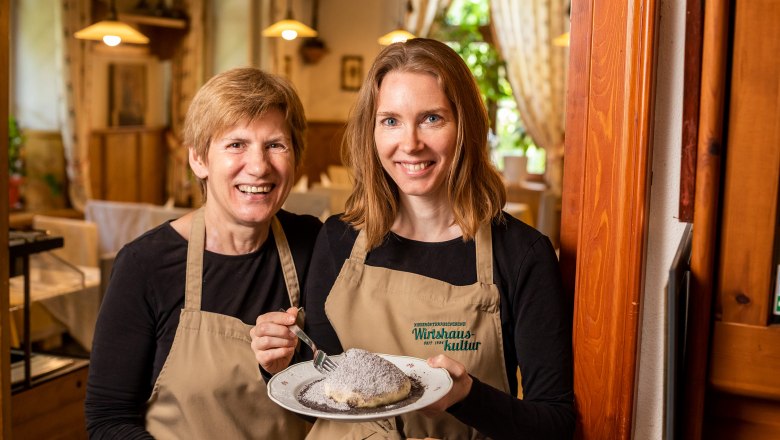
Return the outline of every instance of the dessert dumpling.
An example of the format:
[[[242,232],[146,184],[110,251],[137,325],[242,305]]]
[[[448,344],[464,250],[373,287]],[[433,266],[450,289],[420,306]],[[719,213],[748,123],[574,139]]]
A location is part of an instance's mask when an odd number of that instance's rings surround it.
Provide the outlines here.
[[[363,408],[372,408],[397,402],[407,397],[411,390],[411,379],[392,363],[381,357],[362,349],[352,348],[345,352],[337,369],[326,376],[323,383],[324,394],[335,401],[347,404],[352,407]]]

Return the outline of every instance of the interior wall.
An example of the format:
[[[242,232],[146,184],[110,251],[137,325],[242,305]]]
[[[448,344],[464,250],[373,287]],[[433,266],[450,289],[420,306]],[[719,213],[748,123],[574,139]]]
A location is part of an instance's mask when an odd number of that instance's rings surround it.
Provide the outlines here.
[[[215,74],[237,67],[242,67],[250,64],[249,53],[247,42],[250,37],[250,26],[251,18],[248,13],[250,9],[250,0],[211,0],[210,10],[213,27],[213,43],[214,47],[212,64]]]
[[[10,74],[11,78],[10,111],[17,119],[22,128],[46,131],[59,131],[57,100],[59,96],[57,72],[54,63],[56,59],[56,47],[53,33],[59,9],[51,0],[11,0],[12,27],[10,40],[11,52]]]
[[[685,2],[673,0],[661,0],[658,39],[654,140],[653,145],[652,180],[643,308],[633,438],[638,440],[663,438],[664,401],[666,309],[666,283],[670,267],[686,224],[677,221],[680,171],[682,102],[683,90],[682,78],[685,37]]]
[[[341,89],[341,65],[343,56],[362,56],[364,77],[373,60],[382,48],[377,42],[378,37],[391,30],[397,25],[398,8],[395,1],[367,2],[360,0],[328,0],[319,2],[318,21],[319,38],[325,42],[328,52],[317,64],[305,64],[299,53],[302,39],[288,41],[277,38],[252,36],[251,19],[247,14],[250,0],[212,0],[213,24],[214,28],[212,61],[215,73],[250,64],[249,46],[245,43],[251,38],[262,38],[261,68],[288,77],[293,83],[301,98],[308,118],[317,121],[345,121],[358,93]],[[292,2],[294,17],[308,25],[312,25],[312,2],[308,0],[296,0]],[[274,9],[268,0],[260,1],[261,15],[275,9],[277,17],[271,17],[270,22],[283,17],[286,3],[277,1]],[[270,18],[260,17],[264,27]]]
[[[383,47],[376,42],[380,36],[392,30],[397,24],[397,7],[395,1],[375,2],[367,2],[359,0],[329,0],[320,2],[319,15],[320,38],[325,42],[330,51],[316,65],[301,65],[300,80],[297,84],[308,117],[313,120],[326,121],[345,121],[357,96],[357,91],[346,91],[341,89],[341,72],[342,56],[362,56],[362,73],[364,78],[372,62]],[[296,55],[296,61],[300,63],[300,57]]]

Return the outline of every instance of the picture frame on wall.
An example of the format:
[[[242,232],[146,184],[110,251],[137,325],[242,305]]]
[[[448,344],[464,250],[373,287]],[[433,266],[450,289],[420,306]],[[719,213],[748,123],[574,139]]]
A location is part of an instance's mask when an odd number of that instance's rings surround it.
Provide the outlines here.
[[[108,127],[129,126],[145,126],[148,106],[147,99],[147,89],[148,85],[147,72],[147,65],[138,63],[111,63],[108,67]]]
[[[363,79],[363,57],[358,55],[346,55],[341,57],[341,89],[344,91],[357,91],[360,89]]]

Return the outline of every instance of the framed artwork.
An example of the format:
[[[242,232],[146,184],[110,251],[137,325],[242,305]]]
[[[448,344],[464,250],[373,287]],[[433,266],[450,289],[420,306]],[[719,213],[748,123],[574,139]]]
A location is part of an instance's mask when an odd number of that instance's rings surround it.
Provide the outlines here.
[[[147,109],[147,68],[146,64],[113,63],[108,65],[108,126],[112,127],[121,126],[145,126]]]
[[[363,80],[363,57],[356,55],[346,55],[341,57],[341,89],[345,91],[357,91],[359,90]]]

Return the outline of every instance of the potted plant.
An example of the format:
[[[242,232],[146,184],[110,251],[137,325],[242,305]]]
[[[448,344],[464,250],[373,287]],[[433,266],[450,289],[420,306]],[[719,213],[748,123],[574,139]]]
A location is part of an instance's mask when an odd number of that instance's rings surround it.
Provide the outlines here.
[[[25,173],[24,152],[24,140],[16,120],[13,116],[9,116],[9,128],[8,151],[9,173],[9,205],[10,209],[18,210],[23,208],[23,203],[21,195],[21,186],[23,182]]]

